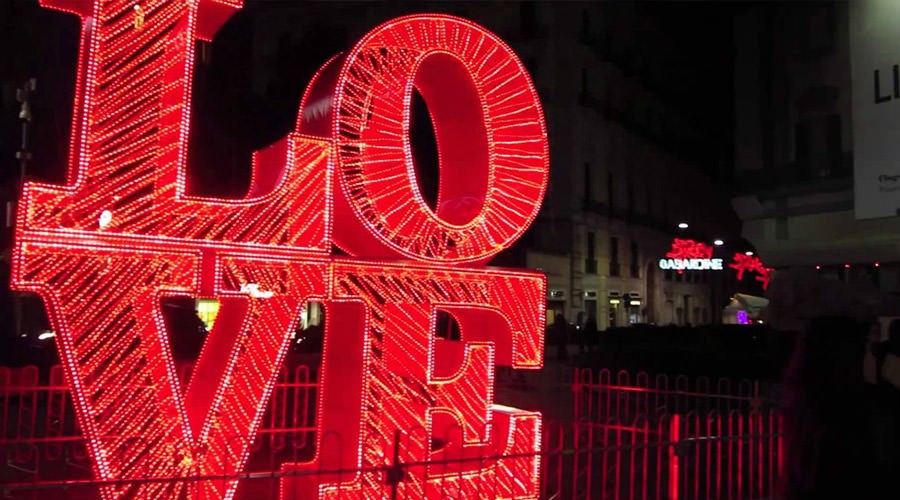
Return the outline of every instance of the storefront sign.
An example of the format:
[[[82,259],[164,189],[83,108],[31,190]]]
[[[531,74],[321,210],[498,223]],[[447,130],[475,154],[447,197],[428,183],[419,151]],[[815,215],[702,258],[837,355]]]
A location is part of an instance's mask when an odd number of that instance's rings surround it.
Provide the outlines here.
[[[774,269],[766,267],[758,257],[739,253],[734,253],[733,262],[729,264],[729,267],[736,270],[737,276],[737,280],[743,280],[745,272],[757,274],[755,279],[761,282],[763,290],[766,290],[771,279]]]
[[[680,273],[688,270],[693,271],[715,270],[720,271],[724,269],[723,258],[713,258],[714,248],[704,243],[686,239],[674,238],[671,250],[667,253],[665,258],[659,259],[659,268],[665,270],[674,270]],[[745,272],[755,273],[757,281],[762,283],[763,289],[767,288],[774,269],[765,267],[758,257],[744,253],[735,253],[732,262],[728,264],[728,267],[736,270],[738,280],[743,279]]]
[[[659,261],[659,268],[665,270],[674,270],[681,273],[687,270],[723,270],[723,264],[722,259],[713,258],[713,247],[697,241],[685,239],[675,238],[672,243],[672,247],[665,257]]]
[[[676,258],[664,258],[659,261],[659,269],[668,270],[676,270],[680,271],[689,270],[723,270],[723,260],[718,258],[711,259],[709,258],[692,258],[688,259]]]

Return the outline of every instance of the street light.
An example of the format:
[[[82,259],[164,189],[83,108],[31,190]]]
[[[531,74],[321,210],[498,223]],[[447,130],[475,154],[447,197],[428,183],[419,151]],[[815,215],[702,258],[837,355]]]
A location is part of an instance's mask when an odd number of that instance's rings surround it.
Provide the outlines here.
[[[713,242],[715,246],[722,246],[724,243],[725,242],[721,239],[717,239]]]
[[[682,222],[678,224],[678,228],[683,229],[687,229],[689,226],[686,222]]]
[[[749,256],[753,256],[755,252],[747,250],[749,251],[745,251],[745,255]]]

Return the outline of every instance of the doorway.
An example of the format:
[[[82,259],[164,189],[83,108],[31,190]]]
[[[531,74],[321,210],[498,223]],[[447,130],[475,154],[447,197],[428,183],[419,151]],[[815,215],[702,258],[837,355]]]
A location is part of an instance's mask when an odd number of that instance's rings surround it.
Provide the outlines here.
[[[592,299],[586,299],[584,303],[585,321],[588,318],[593,317],[596,321],[597,315],[597,301]]]
[[[554,323],[556,316],[564,314],[565,306],[565,301],[553,300],[548,300],[546,307],[546,325],[548,326]]]

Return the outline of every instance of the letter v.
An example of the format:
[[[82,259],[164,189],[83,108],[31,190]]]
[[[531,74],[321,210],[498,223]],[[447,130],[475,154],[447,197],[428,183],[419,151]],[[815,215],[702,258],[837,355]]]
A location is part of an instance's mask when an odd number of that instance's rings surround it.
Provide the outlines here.
[[[104,498],[232,498],[238,481],[224,476],[241,473],[304,302],[312,297],[323,297],[328,264],[321,260],[259,260],[245,256],[220,255],[216,258],[214,295],[224,304],[203,350],[184,397],[180,389],[159,299],[166,295],[197,295],[200,291],[200,255],[194,251],[181,253],[168,249],[106,250],[68,246],[40,248],[40,253],[18,268],[20,283],[44,297],[60,348],[65,373],[72,390],[75,409],[100,481],[107,481],[100,489]],[[273,295],[263,300],[240,294],[241,285],[252,282]],[[109,279],[107,287],[90,287],[84,283],[99,282]]]

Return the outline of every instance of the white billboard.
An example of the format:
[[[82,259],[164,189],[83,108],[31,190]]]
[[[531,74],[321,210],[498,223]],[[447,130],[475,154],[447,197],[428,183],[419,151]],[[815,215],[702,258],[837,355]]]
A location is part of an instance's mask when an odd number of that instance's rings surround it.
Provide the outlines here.
[[[854,184],[855,214],[857,219],[867,219],[900,216],[900,0],[855,0],[848,2],[852,93],[852,112],[854,155]]]

